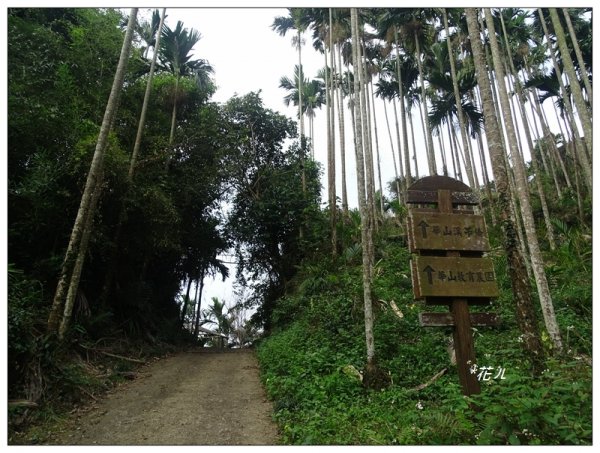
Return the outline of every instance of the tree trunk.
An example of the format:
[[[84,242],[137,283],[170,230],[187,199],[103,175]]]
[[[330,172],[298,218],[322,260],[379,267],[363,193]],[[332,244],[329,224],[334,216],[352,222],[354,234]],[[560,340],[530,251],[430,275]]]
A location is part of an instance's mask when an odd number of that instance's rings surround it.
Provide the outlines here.
[[[589,77],[577,38],[575,31],[572,24],[568,10],[568,8],[563,8],[562,10],[567,25],[574,51],[575,51],[581,73],[581,77],[583,80],[586,90],[588,99],[593,99],[593,95],[591,83]],[[593,105],[590,101],[589,105],[590,107],[590,111],[592,111]]]
[[[443,134],[441,130],[441,128],[438,132],[438,140],[440,148],[440,154],[442,162],[442,174],[447,177],[448,177],[447,159],[446,155],[446,151],[443,138]]]
[[[521,97],[522,93],[517,83],[515,88],[518,95],[517,100],[517,106],[515,109],[515,116],[517,115],[516,108],[519,108],[519,112],[521,116],[524,129],[524,134],[526,138],[530,152],[531,162],[533,169],[535,182],[538,195],[539,196],[544,220],[546,228],[546,236],[551,250],[555,250],[556,246],[554,236],[554,232],[551,220],[546,197],[542,182],[542,173],[539,167],[538,159],[536,156],[535,149],[524,105],[524,97]]]
[[[516,132],[514,126],[514,121],[505,84],[505,74],[492,16],[490,8],[484,8],[495,71],[499,81],[498,85],[500,101],[505,121],[505,128],[507,132],[509,147],[511,152],[517,187],[520,198],[521,215],[524,223],[526,236],[531,258],[532,269],[538,290],[539,298],[546,327],[555,349],[558,353],[562,353],[562,341],[544,268],[544,263],[537,236],[533,214],[530,202],[529,189],[526,172],[522,158],[518,154]],[[539,173],[535,177],[539,181]]]
[[[569,189],[572,185],[569,176],[563,161],[559,154],[554,135],[551,133],[545,113],[541,106],[538,93],[534,91],[529,93],[532,100],[532,104],[531,108],[535,108],[536,113],[542,128],[543,137],[550,141],[551,160],[554,159],[560,167],[566,184]],[[527,72],[529,77],[532,77],[532,73],[526,62]],[[559,127],[561,127],[559,120]]]
[[[154,51],[142,106],[134,146],[130,160],[127,181],[127,186],[126,190],[129,190],[131,184],[132,184],[143,133],[152,84],[156,61],[160,47],[161,32],[158,32],[154,47]],[[125,219],[125,210],[123,205],[121,205],[119,216],[111,252],[110,262],[113,264],[108,268],[103,289],[100,298],[102,305],[106,302],[117,268],[116,262],[121,239],[122,226]],[[158,30],[162,30],[163,25],[166,12],[166,8],[163,9]]]
[[[368,206],[368,212],[371,219],[371,227],[374,232],[377,228],[374,215],[376,211],[375,206],[375,182],[372,146],[371,123],[371,118],[369,97],[367,91],[368,78],[366,72],[366,64],[363,66],[363,55],[362,50],[364,46],[364,40],[362,30],[359,37],[360,41],[357,41],[358,45],[358,65],[360,69],[359,75],[360,97],[360,103],[362,118],[362,128],[366,144],[363,143],[364,149],[366,180],[366,194]]]
[[[200,321],[201,309],[201,301],[203,290],[204,284],[204,280],[206,272],[204,267],[202,267],[201,272],[199,276],[198,282],[200,285],[200,289],[197,298],[196,314],[194,330],[193,334],[195,340],[198,338]]]
[[[420,41],[415,30],[414,36],[416,48],[416,55],[422,99],[421,105],[426,139],[429,173],[431,175],[437,175],[437,168],[433,143],[432,133],[428,116],[427,95],[426,95],[421,57]]]
[[[57,332],[61,316],[60,315],[64,302],[66,289],[71,285],[67,281],[75,264],[76,258],[85,229],[86,219],[95,214],[91,208],[92,195],[97,188],[102,171],[102,167],[112,121],[116,111],[117,105],[118,92],[122,89],[126,66],[128,61],[138,8],[131,8],[127,30],[124,39],[118,64],[105,111],[97,142],[87,178],[86,183],[63,263],[60,276],[48,321],[48,332]]]
[[[190,299],[189,297],[190,293],[191,287],[193,280],[192,276],[189,276],[187,288],[186,293],[181,311],[180,317],[181,325],[184,326],[185,321],[185,317],[187,313],[188,306]]]
[[[94,212],[100,197],[102,189],[103,171],[102,169],[90,203],[90,209],[85,222],[85,226],[73,271],[67,294],[64,307],[63,316],[59,327],[58,334],[60,339],[64,339],[64,337],[70,324],[71,319],[80,281],[82,271],[85,260],[93,226]]]
[[[299,113],[300,131],[300,135],[301,147],[304,148],[304,126],[303,103],[302,95],[303,87],[303,75],[302,64],[301,51],[302,43],[301,32],[298,28],[297,34],[298,44],[298,58],[299,64],[298,84],[299,104]]]
[[[482,103],[485,120],[485,128],[498,196],[498,205],[500,213],[500,219],[504,234],[504,245],[507,256],[509,273],[511,280],[516,308],[516,318],[522,332],[525,347],[530,355],[535,371],[541,371],[543,367],[543,349],[537,329],[535,318],[535,313],[523,258],[519,250],[513,219],[510,215],[510,197],[507,170],[504,163],[504,157],[505,153],[502,145],[501,132],[494,108],[491,85],[488,77],[477,18],[477,10],[473,8],[466,8],[466,15],[471,45],[478,83],[481,91]]]
[[[128,172],[128,179],[131,183],[134,173],[144,128],[147,111],[155,68],[157,58],[160,47],[160,40],[166,12],[166,8],[163,8],[155,44],[154,46],[155,50],[153,56],[147,83],[140,116],[134,147],[133,149]]]
[[[356,137],[356,156],[358,199],[362,226],[361,231],[363,278],[363,294],[367,359],[367,365],[375,364],[375,353],[373,329],[372,296],[371,290],[372,278],[372,272],[371,249],[370,242],[372,242],[371,218],[368,212],[369,208],[366,198],[365,171],[365,166],[363,146],[363,118],[361,105],[363,98],[360,94],[361,90],[359,73],[361,75],[360,52],[357,12],[356,8],[351,8],[351,23],[353,48],[354,86],[355,99],[354,106]]]
[[[340,85],[338,88],[338,108],[340,145],[341,167],[342,200],[342,211],[345,217],[348,217],[348,200],[346,178],[346,167],[345,144],[345,126],[344,119],[343,96],[343,92]],[[340,72],[340,79],[341,77],[342,68],[341,61],[341,52],[338,45],[337,50],[338,67]]]
[[[381,174],[380,153],[379,151],[378,132],[375,107],[375,100],[372,81],[369,85],[370,85],[370,91],[372,108],[373,122],[375,140],[375,144],[377,167],[378,180],[380,195],[380,207],[381,217],[383,218],[384,215],[383,190]]]
[[[450,147],[450,154],[452,163],[453,171],[455,178],[461,180],[462,176],[460,169],[460,162],[458,158],[458,152],[459,154],[458,145],[456,142],[456,135],[453,127],[452,126],[450,121],[447,121],[447,128],[448,132]]]
[[[176,76],[176,82],[174,92],[173,105],[171,123],[169,139],[169,145],[172,145],[174,140],[174,135],[176,122],[177,106],[177,99],[180,76],[178,73]]]
[[[553,141],[551,137],[546,137],[542,134],[540,132],[538,125],[538,119],[531,97],[527,96],[530,105],[531,113],[530,117],[532,121],[534,138],[540,150],[540,154],[542,157],[542,164],[546,173],[550,173],[552,177],[557,195],[559,199],[562,198],[562,191],[556,170],[555,160],[551,154],[551,146],[550,141]]]
[[[417,155],[417,151],[416,142],[413,123],[412,116],[412,115],[409,111],[408,116],[408,123],[410,127],[413,151],[413,158],[415,169],[415,176],[417,180],[420,178],[419,173]],[[407,172],[408,174],[408,169]]]
[[[400,118],[402,125],[402,140],[403,147],[398,142],[398,151],[399,159],[402,160],[401,149],[403,148],[405,161],[404,163],[405,175],[405,182],[404,186],[406,191],[412,183],[412,180],[410,168],[410,163],[408,139],[407,124],[407,115],[405,110],[403,84],[402,79],[401,64],[399,54],[399,47],[398,32],[395,28],[396,59],[397,65],[397,73],[399,88],[399,97],[398,97],[400,105]],[[413,141],[413,149],[416,154],[416,149],[414,145],[414,133],[412,130],[412,122],[410,122]],[[415,155],[415,164],[416,178],[419,179],[416,157]]]
[[[549,8],[550,15],[564,66],[564,70],[569,80],[569,84],[571,89],[577,110],[584,132],[584,137],[587,148],[591,153],[593,140],[593,129],[592,122],[588,108],[582,93],[580,83],[576,73],[574,65],[570,55],[570,50],[567,44],[565,34],[557,12],[556,8]]]
[[[454,93],[461,136],[465,158],[465,168],[469,185],[476,193],[479,193],[479,188],[475,185],[475,180],[473,175],[474,171],[472,163],[472,156],[469,151],[466,125],[463,112],[461,98],[456,71],[454,54],[451,43],[446,8],[442,8],[443,18],[447,39],[446,39],[448,51],[453,88]]]
[[[394,111],[395,127],[397,141],[398,151],[398,158],[400,173],[399,175],[401,179],[404,175],[404,180],[402,184],[402,191],[398,193],[399,199],[405,200],[406,190],[407,188],[406,183],[406,179],[405,175],[409,174],[409,169],[404,169],[402,163],[402,154],[400,150],[402,145],[401,146],[400,132],[398,118],[398,114],[395,101],[392,97],[391,101],[393,106]],[[408,148],[405,148],[405,155],[409,154],[408,153]]]
[[[541,19],[541,23],[545,34],[553,64],[560,87],[571,127],[572,132],[576,140],[580,138],[579,131],[575,119],[573,108],[567,91],[562,79],[562,74],[554,53],[551,48],[551,44],[550,38],[541,8],[538,8],[538,12]],[[591,164],[585,152],[582,152],[581,147],[577,147],[578,154],[578,158],[581,164],[585,182],[591,196],[593,186],[592,179]],[[591,137],[586,137],[586,141],[592,138]],[[591,146],[587,149],[592,150]]]
[[[334,259],[337,254],[337,243],[336,216],[337,212],[336,199],[336,180],[335,157],[335,114],[333,88],[333,40],[332,27],[333,23],[332,14],[332,9],[329,7],[329,62],[330,68],[327,72],[327,45],[324,45],[326,77],[327,126],[328,144],[328,188],[330,216],[331,241],[332,253]]]
[[[510,54],[506,56],[510,67],[510,74],[514,82],[513,87],[517,95],[516,99],[517,103],[515,110],[515,118],[517,114],[516,109],[518,106],[521,117],[527,142],[531,156],[531,161],[535,175],[535,181],[542,208],[545,223],[546,227],[547,237],[551,250],[555,250],[555,244],[553,228],[541,179],[541,174],[536,156],[535,149],[531,133],[525,108],[525,97],[521,88],[521,84],[519,79]],[[502,15],[500,15],[501,23],[505,45],[505,49],[509,49],[509,43],[507,34]],[[540,142],[540,154],[543,155],[542,146],[542,142]],[[508,79],[510,85],[510,75]]]
[[[384,108],[384,112],[386,121],[387,129],[390,142],[390,147],[393,160],[395,175],[396,180],[395,181],[398,202],[401,203],[402,197],[402,193],[400,187],[400,179],[398,171],[398,165],[397,167],[395,152],[391,132],[387,110],[386,100],[382,98]],[[396,125],[397,123],[397,115],[396,117]]]

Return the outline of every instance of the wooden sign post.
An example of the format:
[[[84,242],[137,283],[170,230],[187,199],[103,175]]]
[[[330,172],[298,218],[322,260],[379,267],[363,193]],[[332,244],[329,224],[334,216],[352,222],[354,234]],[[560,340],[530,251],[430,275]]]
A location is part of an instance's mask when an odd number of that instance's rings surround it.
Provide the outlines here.
[[[469,313],[469,304],[490,304],[490,298],[499,296],[492,260],[483,256],[483,252],[489,251],[489,243],[484,218],[473,211],[473,206],[478,204],[477,197],[468,186],[457,180],[443,176],[429,176],[416,181],[407,191],[407,202],[409,206],[408,227],[409,249],[414,254],[411,265],[414,299],[424,299],[427,305],[449,305],[449,313],[421,313],[419,317],[422,326],[453,326],[453,332],[457,366],[460,382],[465,395],[480,393],[480,386],[475,374],[469,372],[476,361],[473,341],[472,326],[496,326],[499,322],[498,316],[490,313]]]

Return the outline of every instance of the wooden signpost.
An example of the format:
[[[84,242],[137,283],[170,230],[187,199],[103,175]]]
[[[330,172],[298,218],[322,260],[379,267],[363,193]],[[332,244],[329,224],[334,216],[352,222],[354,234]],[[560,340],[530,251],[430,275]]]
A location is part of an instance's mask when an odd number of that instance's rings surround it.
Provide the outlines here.
[[[427,305],[449,305],[449,313],[420,313],[419,318],[421,325],[430,327],[453,326],[454,343],[459,380],[465,395],[480,393],[480,386],[475,374],[469,372],[476,363],[472,332],[472,326],[497,326],[500,318],[490,313],[469,313],[469,304],[489,304],[491,298],[499,296],[492,260],[483,256],[483,252],[489,251],[489,242],[483,216],[475,214],[473,207],[478,204],[477,197],[468,186],[457,180],[443,176],[429,176],[416,181],[407,191],[407,201],[409,205],[408,228],[409,250],[414,254],[411,265],[414,299],[423,299]]]

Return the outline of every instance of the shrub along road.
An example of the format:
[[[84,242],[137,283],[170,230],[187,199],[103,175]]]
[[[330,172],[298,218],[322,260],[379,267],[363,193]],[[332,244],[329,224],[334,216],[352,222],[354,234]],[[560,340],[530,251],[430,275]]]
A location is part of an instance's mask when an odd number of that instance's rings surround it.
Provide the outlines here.
[[[63,445],[272,445],[277,443],[277,429],[271,418],[272,406],[266,397],[259,379],[258,367],[254,353],[249,350],[228,350],[221,352],[206,350],[198,350],[179,354],[156,362],[143,369],[135,380],[121,387],[101,401],[90,411],[80,416],[71,430],[56,437],[48,443]]]

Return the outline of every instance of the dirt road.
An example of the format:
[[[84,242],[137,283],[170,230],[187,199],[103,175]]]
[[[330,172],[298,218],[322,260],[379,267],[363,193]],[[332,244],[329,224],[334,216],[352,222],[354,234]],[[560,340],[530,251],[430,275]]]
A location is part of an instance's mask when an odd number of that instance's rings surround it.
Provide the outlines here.
[[[94,409],[80,417],[73,431],[64,434],[55,444],[69,445],[273,445],[277,443],[277,429],[271,418],[272,408],[265,395],[259,379],[257,362],[253,352],[248,350],[230,350],[222,352],[200,350],[181,354],[155,362],[142,370],[138,378],[122,387],[102,400]]]

